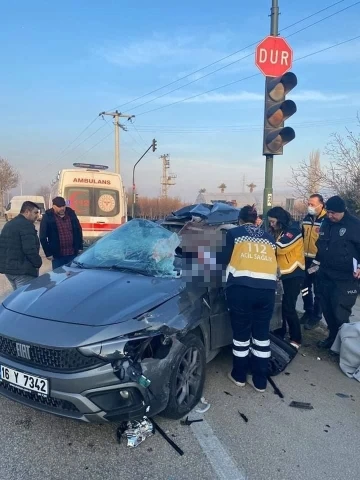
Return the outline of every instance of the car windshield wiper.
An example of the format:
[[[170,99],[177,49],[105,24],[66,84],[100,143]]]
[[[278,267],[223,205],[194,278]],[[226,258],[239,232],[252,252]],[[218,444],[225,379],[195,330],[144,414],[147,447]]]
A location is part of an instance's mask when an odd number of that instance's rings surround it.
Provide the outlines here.
[[[71,263],[75,264],[78,268],[88,268],[84,266],[84,264],[75,260],[74,259]]]

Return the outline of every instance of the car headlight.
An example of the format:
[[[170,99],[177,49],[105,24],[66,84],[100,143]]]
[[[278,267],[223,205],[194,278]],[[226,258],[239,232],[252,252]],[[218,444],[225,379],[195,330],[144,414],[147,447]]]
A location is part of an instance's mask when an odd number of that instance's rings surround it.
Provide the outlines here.
[[[115,360],[128,358],[140,360],[144,358],[164,358],[168,353],[172,344],[172,340],[160,333],[144,336],[139,336],[132,338],[118,338],[103,342],[77,348],[83,355],[90,356],[96,356],[106,361],[111,362]]]
[[[126,338],[119,338],[86,346],[78,347],[79,351],[84,355],[89,356],[96,356],[104,360],[111,361],[113,360],[125,358],[130,356],[134,349],[142,344],[150,338],[147,336],[143,336],[132,339]]]

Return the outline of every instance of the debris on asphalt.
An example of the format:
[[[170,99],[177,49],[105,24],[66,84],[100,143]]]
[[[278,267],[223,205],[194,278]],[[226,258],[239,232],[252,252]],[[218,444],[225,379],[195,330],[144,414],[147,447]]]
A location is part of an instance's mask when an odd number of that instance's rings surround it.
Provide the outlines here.
[[[244,414],[239,411],[238,412],[239,414],[245,422],[246,424],[248,421],[248,419],[245,414]]]
[[[233,395],[229,392],[225,391],[223,392],[227,395],[231,396]]]
[[[302,353],[300,354],[304,357],[306,357],[306,354]]]
[[[310,404],[312,403],[302,402],[293,401],[288,405],[291,407],[302,409],[307,409],[309,410],[315,408]]]
[[[291,373],[289,372],[285,372],[285,375],[289,376]]]
[[[202,397],[198,405],[201,407],[202,406],[204,407],[202,408],[196,408],[196,410],[194,410],[198,413],[204,413],[208,411],[211,405],[206,401],[205,397]]]
[[[309,370],[305,369],[304,372],[309,372]]]
[[[328,433],[328,430],[325,429],[324,432]]]
[[[320,361],[322,359],[319,357],[317,357],[317,360]]]
[[[154,435],[155,431],[153,423],[146,417],[144,416],[142,421],[132,421],[124,422],[118,427],[117,432],[117,437],[119,444],[123,436],[126,436],[127,440],[127,446],[132,448],[136,447],[146,440],[150,436]]]
[[[188,415],[185,420],[182,420],[180,421],[181,425],[185,425],[188,426],[192,424],[193,423],[198,422],[202,422],[203,420],[204,419],[199,419],[189,420]]]
[[[330,428],[330,425],[326,425],[327,428]]]
[[[278,395],[280,398],[284,398],[284,396],[280,390],[270,376],[268,376],[268,380],[269,382],[272,386],[274,390],[274,394]]]
[[[313,387],[317,386],[316,385],[312,383],[310,385]]]
[[[341,398],[350,398],[350,395],[341,393],[336,393],[336,397],[337,396]]]
[[[176,451],[180,456],[184,455],[184,451],[179,447],[178,446],[174,441],[170,439],[167,435],[161,428],[153,419],[152,422],[155,428],[160,434]]]

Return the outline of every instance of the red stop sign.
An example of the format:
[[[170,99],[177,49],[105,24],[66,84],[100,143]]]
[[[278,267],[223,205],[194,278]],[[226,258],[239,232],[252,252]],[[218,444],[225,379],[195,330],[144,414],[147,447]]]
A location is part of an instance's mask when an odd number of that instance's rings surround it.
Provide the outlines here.
[[[285,39],[281,37],[268,36],[257,45],[255,53],[255,64],[265,76],[274,77],[281,76],[291,69],[293,58],[293,51]]]

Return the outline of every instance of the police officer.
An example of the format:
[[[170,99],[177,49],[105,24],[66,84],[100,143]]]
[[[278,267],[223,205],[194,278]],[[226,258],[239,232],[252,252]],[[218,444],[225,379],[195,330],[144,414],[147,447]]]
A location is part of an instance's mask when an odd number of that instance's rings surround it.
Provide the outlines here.
[[[304,241],[304,246],[306,273],[302,293],[305,313],[301,319],[300,323],[304,324],[305,329],[310,330],[316,327],[319,323],[322,317],[322,312],[319,298],[317,291],[316,273],[308,274],[308,270],[316,256],[317,251],[316,244],[319,236],[320,226],[322,221],[326,215],[325,205],[322,195],[318,194],[314,194],[309,197],[308,204],[308,213],[305,217],[302,224],[302,229]]]
[[[344,200],[338,196],[333,196],[326,203],[327,215],[320,226],[319,238],[316,244],[318,251],[309,273],[318,270],[318,281],[319,295],[324,317],[327,323],[329,331],[328,338],[317,343],[319,347],[330,349],[342,324],[349,322],[349,318],[358,295],[358,280],[360,276],[360,220],[350,214],[347,210]]]

